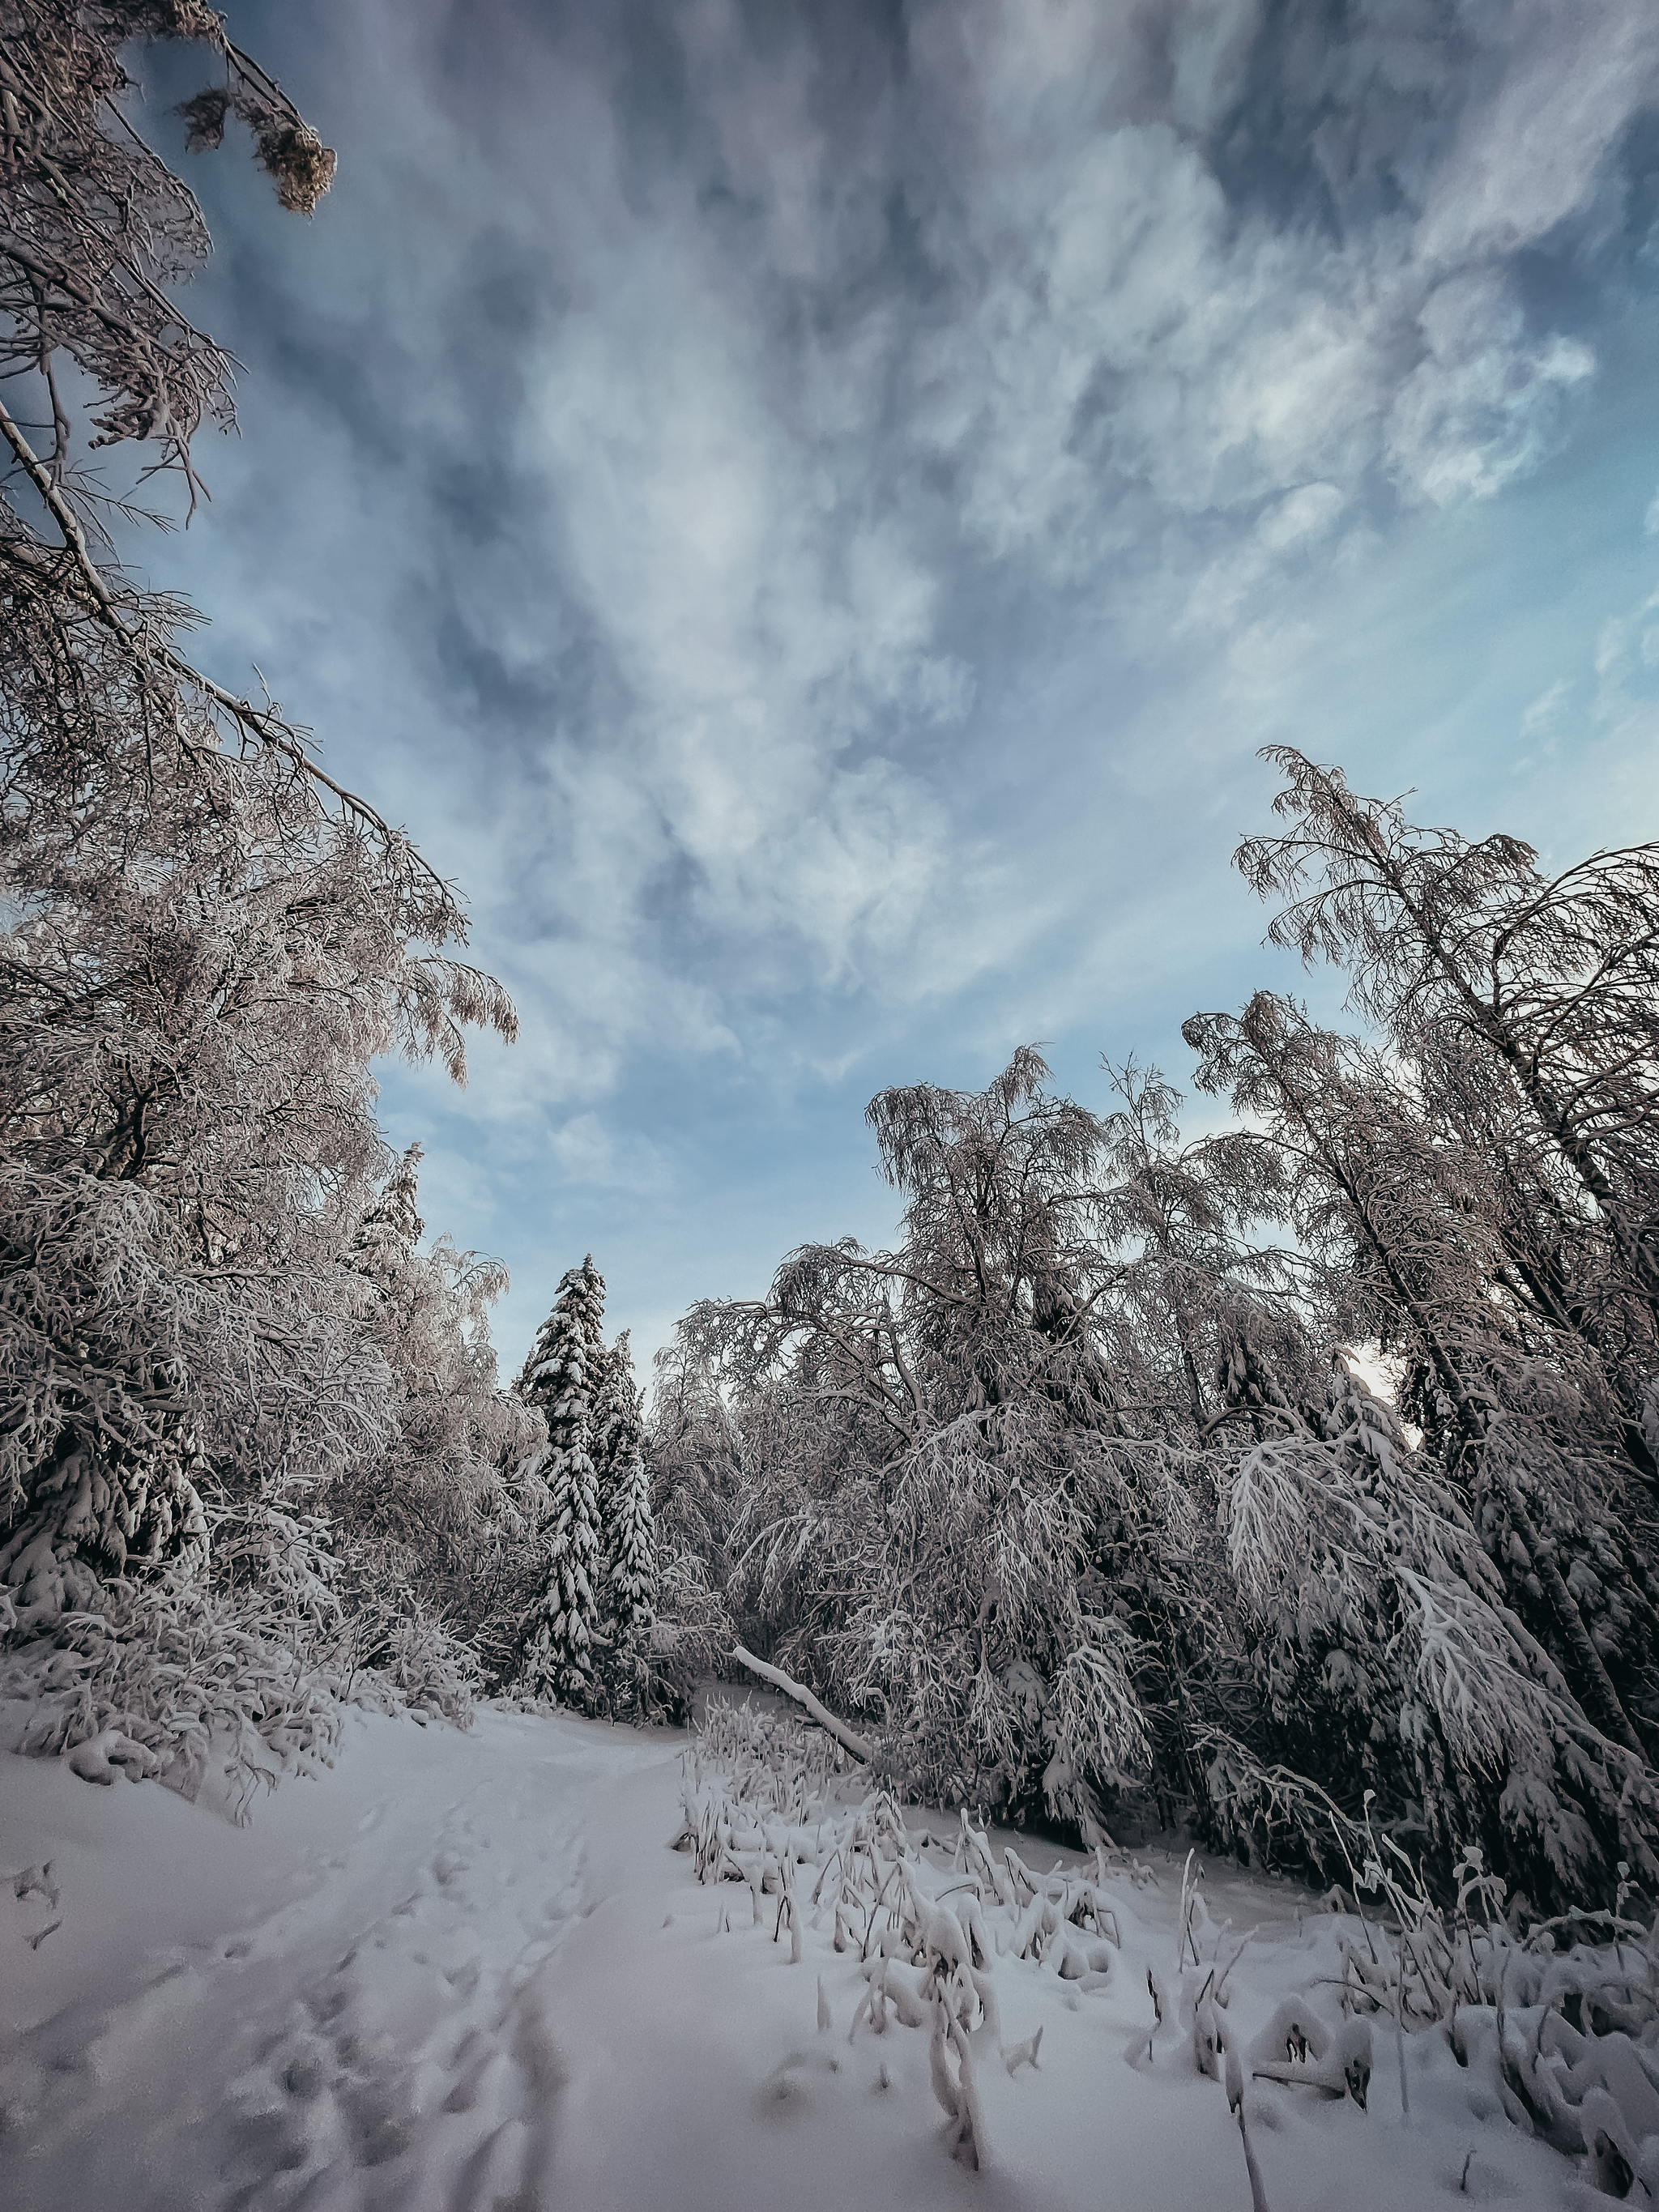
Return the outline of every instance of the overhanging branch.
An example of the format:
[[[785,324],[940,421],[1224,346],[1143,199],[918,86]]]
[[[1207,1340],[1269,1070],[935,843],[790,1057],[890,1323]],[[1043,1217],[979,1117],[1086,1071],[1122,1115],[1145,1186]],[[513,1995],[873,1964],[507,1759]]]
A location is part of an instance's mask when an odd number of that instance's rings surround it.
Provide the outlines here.
[[[793,1698],[854,1757],[864,1764],[872,1763],[874,1747],[833,1715],[810,1690],[778,1668],[760,1660],[738,1644],[731,1655],[740,1663]]]

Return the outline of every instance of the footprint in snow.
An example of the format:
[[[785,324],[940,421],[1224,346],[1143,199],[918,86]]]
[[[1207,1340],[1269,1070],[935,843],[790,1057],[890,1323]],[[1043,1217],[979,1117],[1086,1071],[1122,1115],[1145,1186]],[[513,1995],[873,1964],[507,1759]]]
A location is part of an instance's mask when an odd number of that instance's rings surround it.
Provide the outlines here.
[[[787,2113],[805,2109],[814,2102],[814,2081],[840,2073],[841,2059],[836,2052],[815,2050],[794,2051],[781,2061],[763,2083],[755,2102],[761,2113]]]

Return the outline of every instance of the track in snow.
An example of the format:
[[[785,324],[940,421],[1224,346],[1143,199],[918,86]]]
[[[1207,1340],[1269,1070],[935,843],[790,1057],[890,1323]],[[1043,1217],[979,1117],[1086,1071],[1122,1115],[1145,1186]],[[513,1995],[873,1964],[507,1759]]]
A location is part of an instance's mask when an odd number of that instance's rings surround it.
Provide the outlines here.
[[[448,1790],[474,1741],[432,1731],[436,1803],[422,1804],[416,1761],[398,1775],[404,1797],[378,1794],[333,1849],[301,1850],[277,1883],[283,1893],[210,1943],[172,1942],[150,1951],[112,2002],[104,1992],[47,2013],[0,2064],[7,2203],[24,2212],[475,2212],[539,2205],[553,2159],[562,2068],[549,2020],[549,1966],[574,1923],[597,1901],[584,1884],[590,1794],[617,1771],[663,1759],[663,1750],[620,1738],[593,1749],[495,1765],[457,1797]],[[149,1854],[139,1840],[121,1882],[129,1911],[143,1916]],[[142,1809],[124,1784],[122,1798],[68,1807],[88,1819]],[[88,1906],[59,1852],[66,1929]],[[291,1784],[256,1819],[302,1811],[307,1784]],[[55,1935],[37,1956],[49,1971]]]

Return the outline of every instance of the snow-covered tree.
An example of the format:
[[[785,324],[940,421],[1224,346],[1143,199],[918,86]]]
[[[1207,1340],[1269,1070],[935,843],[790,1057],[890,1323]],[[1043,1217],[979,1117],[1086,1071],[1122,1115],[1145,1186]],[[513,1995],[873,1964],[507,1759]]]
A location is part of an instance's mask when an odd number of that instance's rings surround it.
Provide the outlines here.
[[[1634,1751],[1641,1747],[1603,1646],[1590,1632],[1595,1587],[1572,1588],[1563,1546],[1612,1555],[1626,1559],[1626,1581],[1640,1570],[1617,1511],[1618,1482],[1595,1498],[1576,1481],[1569,1461],[1595,1449],[1595,1419],[1559,1360],[1543,1357],[1501,1291],[1502,1237],[1485,1200],[1486,1164],[1446,1142],[1377,1054],[1316,1029],[1289,1003],[1260,994],[1237,1020],[1208,1016],[1187,1026],[1205,1056],[1200,1080],[1265,1121],[1286,1176],[1286,1203],[1304,1245],[1321,1254],[1364,1332],[1399,1344],[1423,1369],[1429,1414],[1451,1476],[1476,1512],[1502,1534],[1493,1551],[1503,1560],[1514,1536],[1538,1588],[1526,1601],[1595,1727]],[[1648,1638],[1642,1635],[1629,1655],[1638,1690]]]
[[[1402,1361],[1402,1407],[1424,1431],[1420,1453],[1400,1455],[1379,1489],[1390,1515],[1425,1480],[1437,1492],[1443,1522],[1478,1534],[1484,1567],[1455,1543],[1457,1576],[1439,1577],[1437,1606],[1460,1576],[1501,1620],[1515,1668],[1470,1696],[1505,1746],[1484,1759],[1447,1723],[1441,1759],[1419,1697],[1382,1733],[1394,1784],[1437,1830],[1437,1802],[1533,1890],[1569,1900],[1625,1860],[1652,1879],[1659,1800],[1650,1761],[1659,1747],[1659,1620],[1648,1407],[1659,1360],[1645,1255],[1656,1178],[1650,1108],[1659,1081],[1650,966],[1659,909],[1659,853],[1650,847],[1595,857],[1548,884],[1517,841],[1414,829],[1395,804],[1356,798],[1339,775],[1285,751],[1285,836],[1246,842],[1239,863],[1261,890],[1296,895],[1272,935],[1350,969],[1355,1006],[1381,1031],[1381,1046],[1322,1031],[1289,1000],[1260,993],[1239,1017],[1201,1016],[1188,1024],[1205,1087],[1225,1091],[1255,1126],[1235,1142],[1263,1155],[1329,1326],[1376,1338]],[[1434,1667],[1457,1679],[1457,1638],[1436,1643]]]
[[[1659,1352],[1659,1146],[1653,1109],[1659,1068],[1659,844],[1596,854],[1547,880],[1528,846],[1500,834],[1473,843],[1449,829],[1422,830],[1407,821],[1398,803],[1358,797],[1338,771],[1283,747],[1264,755],[1289,778],[1275,805],[1284,834],[1244,841],[1236,860],[1261,895],[1289,896],[1269,931],[1273,940],[1346,968],[1352,978],[1351,1004],[1382,1032],[1412,1074],[1425,1119],[1462,1150],[1465,1173],[1484,1167],[1480,1212],[1503,1244],[1503,1297],[1584,1371],[1578,1346],[1598,1371],[1607,1448],[1644,1486],[1649,1510],[1659,1488],[1659,1461],[1645,1408]]]
[[[603,1671],[605,1702],[613,1711],[644,1711],[648,1701],[650,1643],[656,1607],[658,1574],[649,1480],[643,1455],[641,1395],[633,1369],[629,1331],[623,1331],[604,1354],[593,1413],[593,1445],[604,1549],[600,1615],[606,1650]]]
[[[1207,1780],[1222,1837],[1270,1847],[1295,1839],[1327,1873],[1341,1866],[1341,1842],[1328,1821],[1332,1800],[1352,1814],[1372,1793],[1376,1819],[1411,1829],[1417,1850],[1443,1871],[1475,1842],[1536,1896],[1579,1893],[1620,1857],[1656,1872],[1641,1808],[1620,1804],[1629,1769],[1598,1758],[1595,1738],[1559,1669],[1516,1614],[1462,1498],[1436,1456],[1412,1447],[1396,1416],[1339,1358],[1325,1389],[1309,1389],[1261,1331],[1242,1314],[1231,1338],[1224,1386],[1228,1404],[1256,1433],[1229,1474],[1222,1513],[1263,1710],[1248,1734],[1273,1762],[1276,1779],[1263,1790],[1263,1769],[1218,1735]],[[1285,1770],[1317,1784],[1297,1804]]]
[[[397,1388],[349,1244],[387,1159],[374,1117],[373,1059],[388,1051],[439,1055],[460,1079],[465,1024],[514,1025],[500,988],[452,956],[466,927],[456,897],[373,808],[333,785],[300,729],[204,674],[182,651],[190,611],[103,558],[105,506],[89,446],[149,441],[145,461],[194,486],[190,441],[204,418],[229,422],[229,358],[187,322],[167,291],[208,249],[196,203],[118,112],[128,40],[178,35],[210,48],[222,83],[191,111],[198,143],[214,143],[228,111],[249,125],[285,206],[307,210],[327,184],[333,156],[196,0],[111,0],[76,9],[28,3],[9,11],[4,43],[21,114],[0,166],[0,1573],[18,1594],[24,1659],[52,1671],[52,1640],[75,1644],[79,1692],[58,1706],[43,1738],[96,1729],[106,1698],[159,1738],[245,1723],[280,1753],[318,1712],[309,1680],[337,1622],[334,1563],[319,1511],[343,1483],[370,1476],[398,1432]]]
[[[902,1243],[873,1254],[850,1243],[806,1248],[783,1263],[766,1302],[694,1310],[682,1344],[716,1361],[740,1431],[744,1498],[730,1534],[727,1598],[748,1634],[878,1739],[884,1759],[914,1788],[1059,1812],[1087,1826],[1101,1796],[1153,1768],[1155,1733],[1179,1700],[1167,1668],[1176,1614],[1199,1630],[1220,1555],[1188,1489],[1186,1465],[1145,1414],[1149,1397],[1161,1408],[1180,1364],[1150,1379],[1137,1366],[1136,1314],[1115,1296],[1123,1274],[1115,1195],[1102,1182],[1115,1132],[1072,1102],[1046,1096],[1041,1058],[1025,1050],[983,1095],[914,1086],[881,1095],[869,1109],[887,1173],[907,1199]],[[1133,1560],[1136,1595],[1113,1567]]]
[[[523,1401],[544,1415],[549,1440],[537,1472],[547,1492],[547,1524],[543,1544],[544,1589],[525,1624],[520,1683],[527,1693],[585,1705],[593,1695],[596,1634],[601,1614],[604,1550],[598,1475],[592,1455],[594,1407],[605,1366],[602,1328],[605,1286],[589,1256],[562,1278],[552,1310],[541,1328],[515,1388]]]
[[[546,1432],[536,1411],[499,1385],[488,1328],[489,1309],[507,1286],[506,1270],[441,1238],[423,1253],[417,1203],[418,1144],[401,1156],[352,1240],[352,1266],[373,1287],[365,1323],[393,1376],[398,1434],[369,1480],[349,1486],[333,1501],[352,1662],[387,1670],[413,1693],[417,1662],[435,1702],[455,1703],[471,1674],[497,1682],[515,1665],[518,1626],[538,1591],[534,1545],[549,1504],[538,1469]]]
[[[366,1279],[383,1298],[391,1298],[416,1255],[427,1225],[418,1212],[419,1172],[424,1148],[418,1141],[395,1157],[391,1171],[359,1223],[349,1244],[349,1262],[356,1272]]]
[[[744,1492],[742,1434],[709,1359],[688,1344],[683,1333],[657,1353],[652,1407],[644,1443],[658,1573],[657,1607],[650,1639],[652,1702],[678,1721],[688,1717],[697,1683],[726,1666],[738,1633],[723,1594],[731,1565],[728,1540]]]
[[[744,1639],[853,1717],[892,1771],[927,1795],[980,1796],[1088,1821],[1125,1787],[1145,1785],[1167,1817],[1184,1802],[1216,1841],[1341,1875],[1366,1813],[1409,1838],[1438,1881],[1472,1843],[1537,1903],[1571,1903],[1626,1865],[1658,1880],[1659,1798],[1645,1752],[1653,1708],[1650,1541],[1619,1439],[1616,1387],[1582,1323],[1553,1336],[1509,1283],[1520,1181],[1513,1155],[1474,1144],[1441,1066],[1317,1031],[1295,1007],[1261,996],[1240,1018],[1194,1020],[1201,1082],[1232,1096],[1245,1125],[1182,1146],[1176,1096],[1154,1074],[1118,1070],[1119,1109],[1100,1119],[1048,1095],[1029,1053],[982,1096],[913,1088],[872,1106],[885,1164],[909,1201],[895,1250],[812,1246],[786,1261],[766,1301],[694,1308],[665,1374],[679,1410],[657,1415],[659,1498],[700,1565],[686,1606],[718,1592]],[[1398,1358],[1420,1438],[1358,1378],[1342,1348],[1372,1337]],[[665,1574],[664,1618],[683,1602]]]

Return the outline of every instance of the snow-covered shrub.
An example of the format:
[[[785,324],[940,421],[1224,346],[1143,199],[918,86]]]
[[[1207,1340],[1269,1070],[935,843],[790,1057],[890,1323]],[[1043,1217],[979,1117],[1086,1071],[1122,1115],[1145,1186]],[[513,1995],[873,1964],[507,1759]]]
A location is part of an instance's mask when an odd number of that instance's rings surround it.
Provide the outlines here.
[[[915,1833],[891,1791],[878,1786],[848,1805],[836,1780],[842,1754],[827,1735],[783,1715],[714,1700],[683,1761],[682,1821],[672,1844],[690,1853],[703,1884],[739,1883],[750,1893],[750,1923],[789,1942],[791,1963],[803,1963],[808,1937],[858,1961],[864,1987],[848,2029],[849,2041],[908,2028],[927,2035],[932,2093],[946,2115],[946,2148],[973,2171],[991,2158],[976,2067],[995,2062],[1011,2075],[1036,2064],[1042,2032],[1013,2046],[1004,2041],[998,1962],[1023,1960],[1076,1993],[1109,1985],[1123,1942],[1104,1846],[1097,1846],[1088,1874],[1038,1875],[1013,1849],[999,1851],[967,1816]],[[830,2024],[819,1979],[819,2029]]]
[[[1341,1937],[1341,2001],[1349,2016],[1392,2027],[1407,2110],[1406,2039],[1425,2033],[1445,2037],[1459,2065],[1483,2075],[1510,2118],[1580,2161],[1589,2180],[1611,2197],[1659,2183],[1659,2072],[1651,2057],[1659,2033],[1659,1928],[1625,1917],[1628,1869],[1622,1868],[1610,1906],[1571,1911],[1525,1926],[1475,1845],[1458,1858],[1455,1900],[1443,1907],[1429,1895],[1419,1870],[1391,1839],[1365,1824],[1363,1863],[1351,1867],[1355,1930]],[[1298,2078],[1295,2067],[1273,2078]]]
[[[373,1589],[343,1620],[339,1635],[329,1648],[331,1688],[346,1702],[373,1703],[377,1689],[390,1688],[398,1703],[422,1714],[436,1713],[463,1729],[470,1723],[474,1706],[488,1685],[476,1651],[412,1586],[388,1577],[386,1589]]]
[[[32,1697],[36,1708],[20,1747],[28,1753],[70,1753],[116,1732],[153,1756],[149,1770],[185,1796],[195,1796],[212,1764],[221,1764],[244,1815],[258,1786],[331,1758],[339,1736],[339,1708],[328,1681],[283,1606],[251,1593],[232,1601],[174,1568],[145,1582],[115,1581],[100,1590],[98,1612],[63,1612],[49,1632],[18,1644],[0,1663],[0,1677],[13,1693]]]

